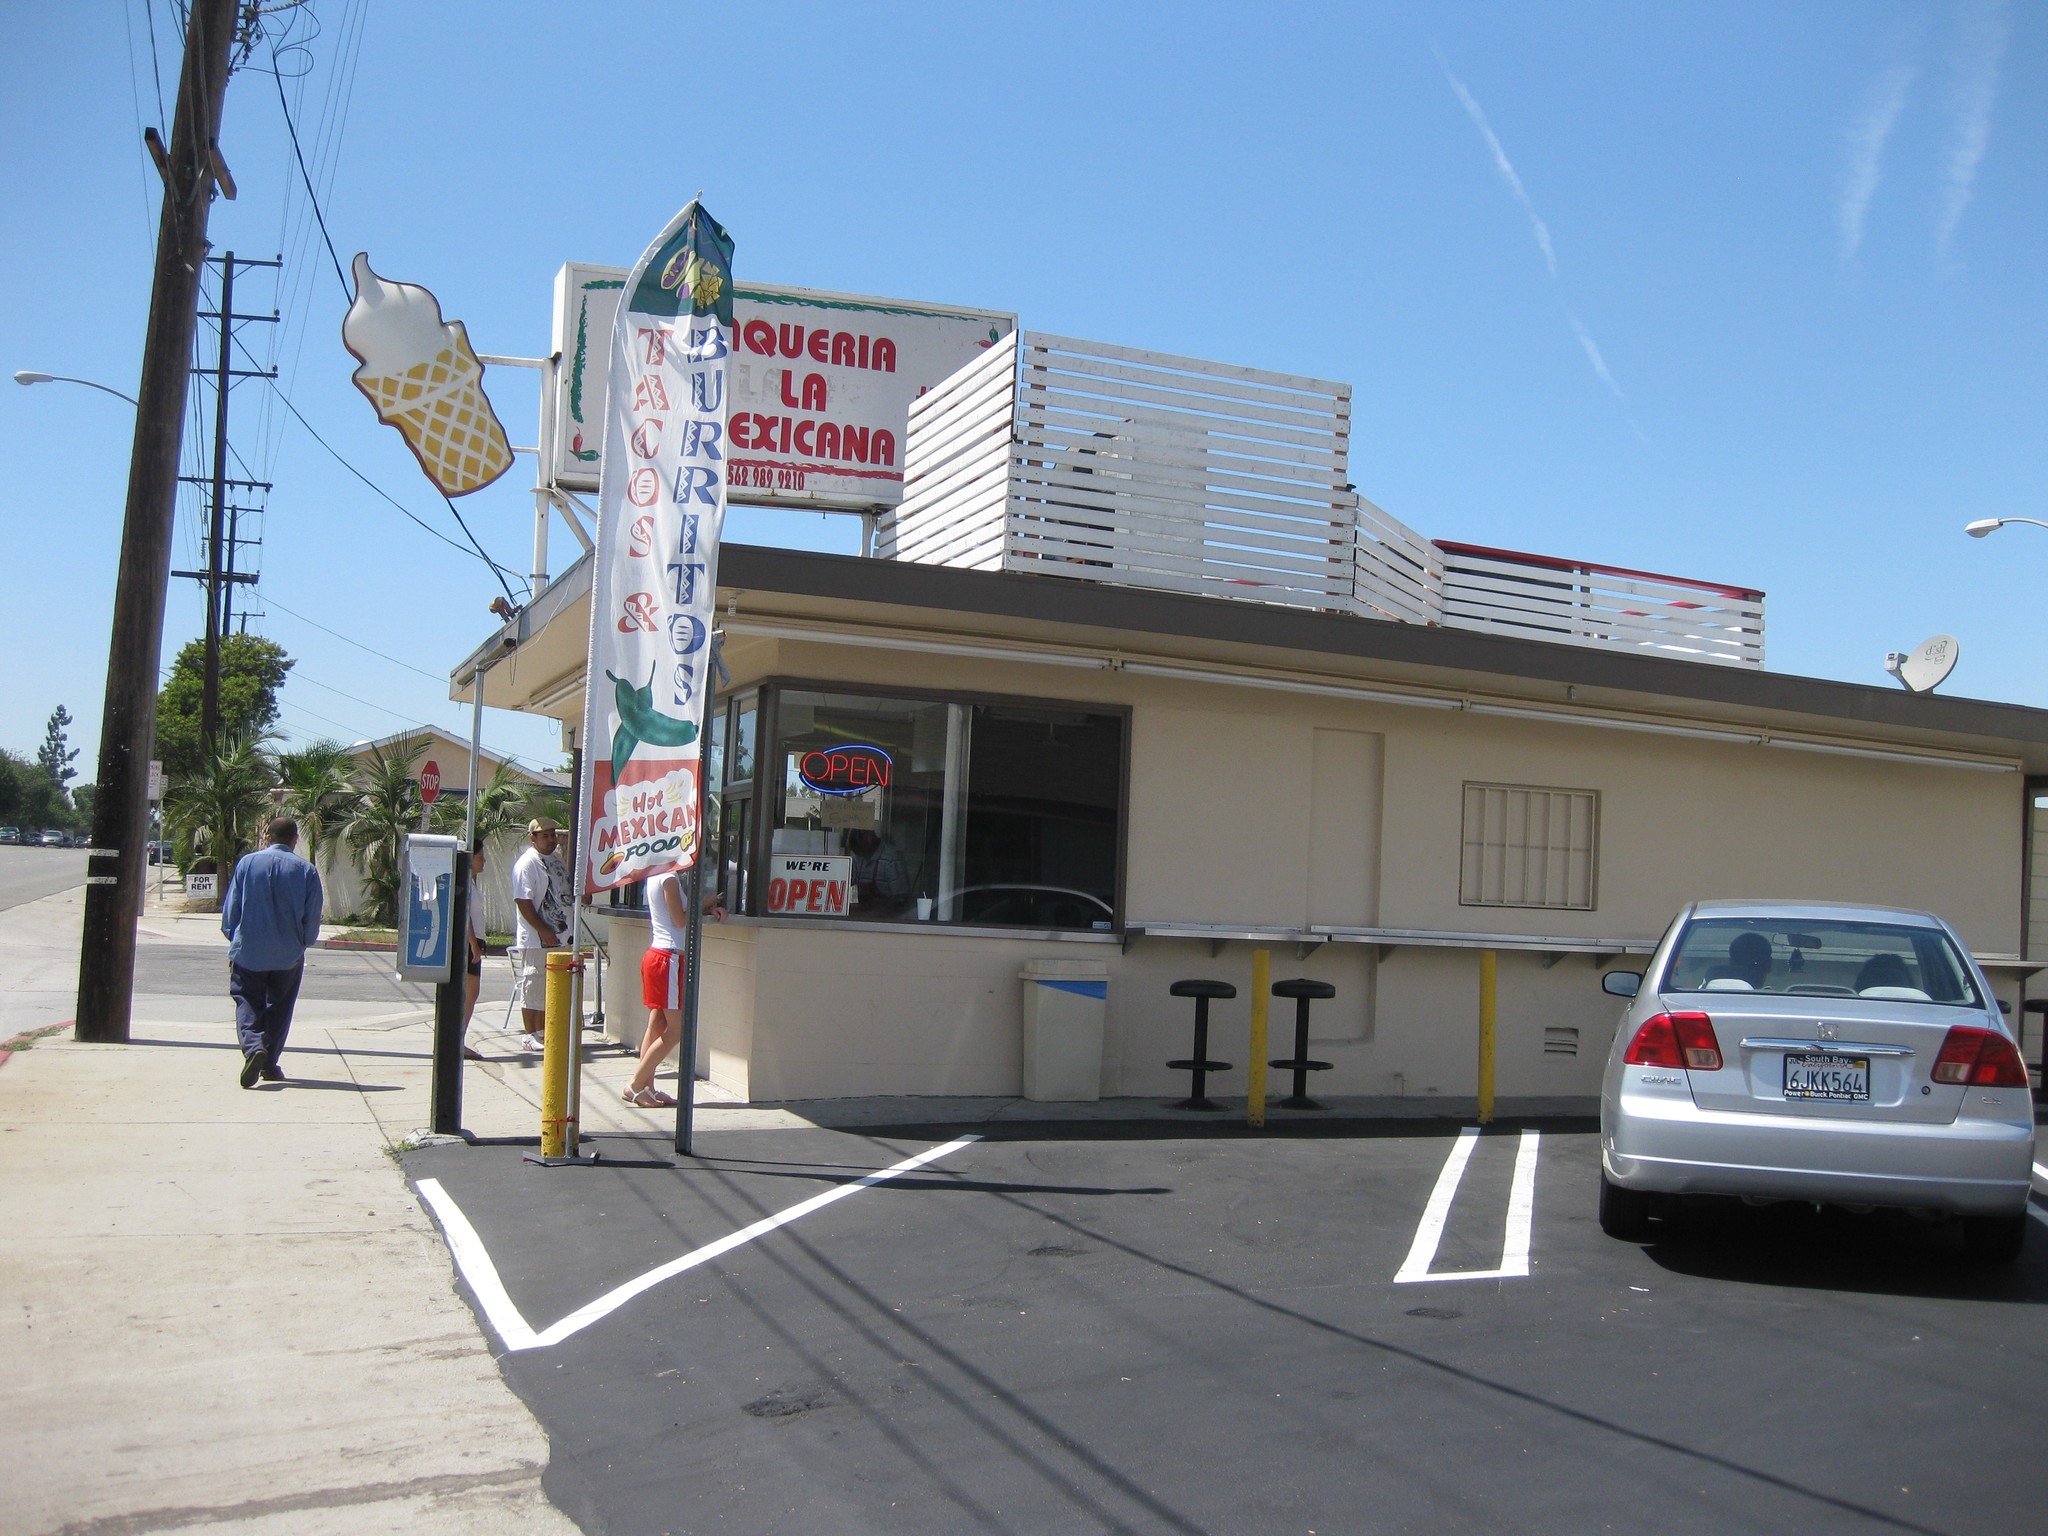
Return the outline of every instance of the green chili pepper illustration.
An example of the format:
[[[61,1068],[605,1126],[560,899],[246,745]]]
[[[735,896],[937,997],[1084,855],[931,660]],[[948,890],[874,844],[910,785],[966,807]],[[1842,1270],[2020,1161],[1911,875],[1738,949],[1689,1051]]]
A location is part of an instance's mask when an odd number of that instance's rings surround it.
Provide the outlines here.
[[[618,783],[628,760],[641,742],[664,746],[685,746],[693,742],[698,734],[695,723],[676,719],[656,711],[652,702],[652,671],[648,684],[637,687],[607,671],[606,676],[615,684],[615,705],[620,722],[615,732],[612,747],[613,783]]]

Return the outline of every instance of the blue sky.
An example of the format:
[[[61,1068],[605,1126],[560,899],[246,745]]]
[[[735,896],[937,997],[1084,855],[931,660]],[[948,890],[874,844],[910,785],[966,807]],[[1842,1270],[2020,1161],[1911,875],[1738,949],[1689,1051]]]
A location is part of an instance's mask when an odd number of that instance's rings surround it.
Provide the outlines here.
[[[1885,685],[1881,657],[1941,630],[1961,636],[1963,659],[1946,691],[2048,707],[2048,529],[1963,537],[1969,518],[2048,515],[2048,92],[2048,11],[2004,3],[1153,6],[734,6],[314,0],[293,22],[281,70],[337,250],[434,289],[483,352],[544,352],[553,274],[564,260],[626,263],[694,192],[735,235],[741,278],[1013,309],[1027,327],[1349,381],[1354,387],[1354,481],[1420,532],[1764,588],[1771,669]],[[0,183],[14,236],[1,249],[0,363],[135,387],[155,228],[155,178],[139,139],[164,97],[177,80],[177,19],[169,0],[0,7]],[[484,636],[496,583],[484,566],[420,531],[338,465],[253,382],[235,391],[235,445],[271,481],[258,625],[299,658],[281,722],[293,740],[467,723],[434,679]],[[2,385],[0,518],[15,577],[0,629],[13,672],[0,695],[0,745],[31,750],[53,705],[68,704],[91,776],[131,423],[126,405],[85,389]],[[353,389],[337,331],[346,299],[296,185],[267,46],[231,82],[222,144],[242,195],[214,209],[215,245],[287,261],[282,285],[251,279],[243,300],[277,308],[280,386],[340,453],[435,529],[460,537],[401,445]],[[514,571],[529,566],[532,516],[523,470],[460,504],[488,549]],[[727,535],[849,548],[850,524],[735,514]],[[552,762],[554,727],[493,712],[486,744]],[[504,369],[491,382],[515,443],[534,439],[533,385]],[[174,582],[164,655],[202,627],[196,587]],[[197,501],[181,504],[176,564],[197,560]]]

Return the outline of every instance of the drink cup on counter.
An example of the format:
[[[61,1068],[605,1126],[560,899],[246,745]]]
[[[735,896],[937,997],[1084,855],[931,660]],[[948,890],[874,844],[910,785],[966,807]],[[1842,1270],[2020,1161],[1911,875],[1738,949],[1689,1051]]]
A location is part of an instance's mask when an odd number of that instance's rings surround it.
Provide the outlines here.
[[[927,921],[931,920],[934,902],[932,897],[919,896],[916,901],[917,917],[919,921]]]

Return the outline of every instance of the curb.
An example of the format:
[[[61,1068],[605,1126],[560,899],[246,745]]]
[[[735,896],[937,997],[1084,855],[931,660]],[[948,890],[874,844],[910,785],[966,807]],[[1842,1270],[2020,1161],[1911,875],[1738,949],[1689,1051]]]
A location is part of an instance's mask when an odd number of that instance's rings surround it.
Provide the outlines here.
[[[76,1021],[68,1020],[59,1023],[43,1026],[20,1032],[4,1041],[0,1041],[0,1067],[4,1067],[8,1060],[20,1049],[26,1048],[21,1042],[33,1042],[44,1036],[73,1028]]]

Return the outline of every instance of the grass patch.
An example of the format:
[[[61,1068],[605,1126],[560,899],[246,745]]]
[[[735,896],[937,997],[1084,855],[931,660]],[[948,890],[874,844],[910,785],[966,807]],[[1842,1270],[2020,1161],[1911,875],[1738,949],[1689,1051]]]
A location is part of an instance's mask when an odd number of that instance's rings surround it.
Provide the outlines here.
[[[29,1050],[44,1037],[71,1028],[71,1023],[67,1022],[39,1027],[22,1033],[6,1040],[0,1040],[0,1052],[14,1052]]]

